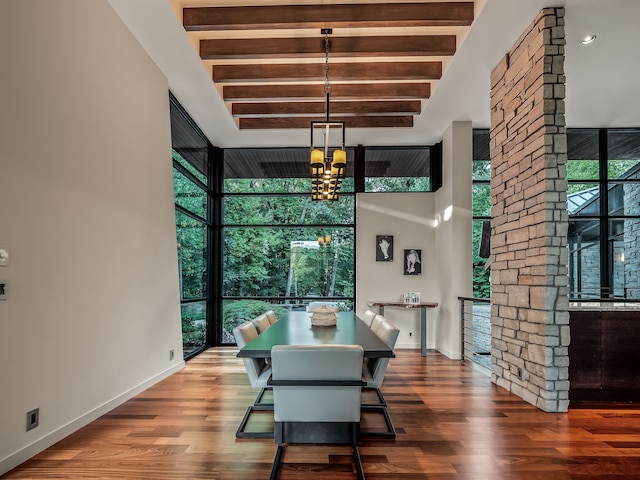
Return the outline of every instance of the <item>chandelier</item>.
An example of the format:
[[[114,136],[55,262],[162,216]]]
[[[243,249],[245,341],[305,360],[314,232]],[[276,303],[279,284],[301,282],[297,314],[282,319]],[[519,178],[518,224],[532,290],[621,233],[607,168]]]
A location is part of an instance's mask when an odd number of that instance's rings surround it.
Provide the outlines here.
[[[312,183],[311,191],[313,200],[338,200],[339,189],[346,172],[345,122],[330,122],[330,101],[331,85],[329,79],[329,36],[333,29],[321,29],[321,33],[325,36],[325,82],[324,86],[325,100],[325,122],[311,122],[311,156],[310,163]]]

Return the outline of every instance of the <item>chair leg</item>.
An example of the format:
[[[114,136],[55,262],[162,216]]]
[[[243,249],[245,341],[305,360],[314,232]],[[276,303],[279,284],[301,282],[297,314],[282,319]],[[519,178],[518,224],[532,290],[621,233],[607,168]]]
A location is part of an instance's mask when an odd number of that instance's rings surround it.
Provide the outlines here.
[[[278,445],[271,472],[270,476],[270,480],[276,480],[281,459],[282,455],[283,447],[282,445]]]
[[[254,406],[273,406],[273,403],[262,403],[262,399],[265,393],[268,388],[266,387],[261,388],[261,389],[254,402]]]
[[[368,389],[374,389],[380,401],[380,404],[361,404],[361,411],[366,412],[377,412],[382,413],[387,427],[387,430],[383,432],[370,432],[362,431],[361,435],[366,437],[389,438],[396,438],[396,432],[388,412],[388,407],[385,399],[380,389],[375,387],[364,387]]]
[[[365,404],[368,405],[382,405],[386,406],[387,404],[385,399],[380,389],[376,387],[363,387],[363,390],[374,390],[378,397],[380,403],[376,404]]]
[[[361,459],[357,445],[352,445],[353,451],[353,455],[357,473],[358,477],[358,480],[365,480]]]
[[[396,432],[392,422],[388,413],[387,406],[385,405],[361,405],[361,411],[366,412],[378,412],[382,414],[384,418],[387,428],[387,430],[383,432],[379,431],[377,432],[373,432],[361,431],[361,436],[366,437],[389,438],[396,439]]]
[[[251,415],[255,411],[273,411],[274,407],[273,403],[262,403],[261,400],[265,393],[266,388],[262,388],[252,406],[248,407],[242,420],[236,432],[236,438],[274,438],[274,432],[246,432],[245,429]]]
[[[266,432],[248,432],[244,430],[248,422],[252,412],[257,411],[273,411],[273,406],[259,406],[253,405],[248,407],[242,420],[236,432],[236,438],[274,438],[274,434],[272,431]]]

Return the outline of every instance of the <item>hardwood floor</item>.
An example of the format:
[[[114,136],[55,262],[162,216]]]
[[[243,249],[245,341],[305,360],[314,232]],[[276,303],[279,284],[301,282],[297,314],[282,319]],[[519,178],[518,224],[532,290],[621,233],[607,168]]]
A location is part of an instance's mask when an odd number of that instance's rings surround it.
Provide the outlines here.
[[[544,413],[491,383],[489,378],[467,365],[432,352],[425,359],[416,351],[399,350],[389,367],[383,388],[398,435],[395,440],[363,439],[360,450],[367,479],[433,480],[536,479],[640,479],[640,406],[628,405],[574,405],[568,414]],[[211,479],[228,480],[268,478],[276,447],[272,439],[235,439],[235,431],[247,407],[255,398],[257,391],[250,389],[242,362],[235,357],[236,349],[210,349],[187,363],[187,367],[4,475],[2,479],[87,479],[118,480]],[[280,476],[282,480],[356,479],[349,446],[288,446]],[[367,416],[363,421],[363,429],[379,428],[381,419]],[[270,423],[269,414],[261,414],[253,424],[253,428]]]

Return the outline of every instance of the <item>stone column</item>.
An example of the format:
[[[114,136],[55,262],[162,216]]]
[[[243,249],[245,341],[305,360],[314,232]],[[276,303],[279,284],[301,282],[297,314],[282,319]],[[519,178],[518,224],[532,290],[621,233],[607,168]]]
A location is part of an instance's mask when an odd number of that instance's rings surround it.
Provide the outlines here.
[[[491,242],[492,274],[492,381],[546,412],[567,412],[569,402],[568,347],[570,339],[568,305],[566,172],[567,146],[564,116],[565,81],[564,72],[564,8],[549,8],[543,10],[493,71],[491,77],[491,152],[492,238]]]

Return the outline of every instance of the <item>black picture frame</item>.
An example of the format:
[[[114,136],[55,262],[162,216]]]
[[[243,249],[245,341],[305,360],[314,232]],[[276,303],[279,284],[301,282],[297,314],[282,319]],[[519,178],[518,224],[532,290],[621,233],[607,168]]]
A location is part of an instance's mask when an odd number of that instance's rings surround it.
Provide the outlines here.
[[[376,262],[393,262],[393,236],[389,235],[376,235]]]
[[[420,249],[404,249],[403,265],[404,275],[421,275],[421,265],[422,255]]]

